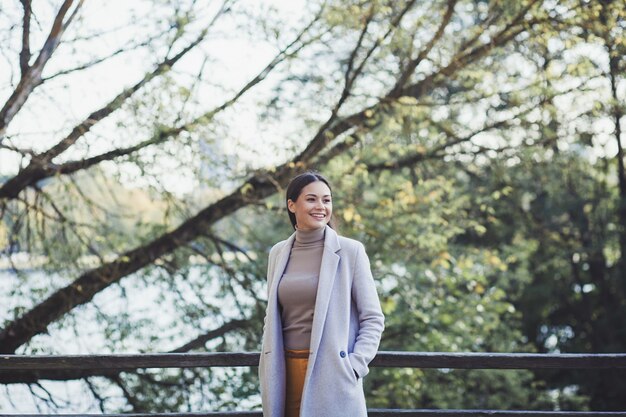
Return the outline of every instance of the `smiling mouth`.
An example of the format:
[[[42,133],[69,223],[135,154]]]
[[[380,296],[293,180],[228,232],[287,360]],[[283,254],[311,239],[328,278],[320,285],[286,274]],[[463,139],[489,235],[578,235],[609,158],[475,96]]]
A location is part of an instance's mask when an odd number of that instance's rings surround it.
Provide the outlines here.
[[[326,216],[323,214],[311,214],[311,216],[317,219],[324,219]]]

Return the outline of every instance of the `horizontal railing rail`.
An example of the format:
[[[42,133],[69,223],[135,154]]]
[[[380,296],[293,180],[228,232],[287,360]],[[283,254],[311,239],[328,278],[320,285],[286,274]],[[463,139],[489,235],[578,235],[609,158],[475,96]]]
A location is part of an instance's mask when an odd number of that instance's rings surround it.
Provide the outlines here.
[[[394,352],[382,351],[370,362],[370,367],[402,367],[452,369],[595,369],[626,368],[626,354],[621,353],[609,354],[543,354],[521,353],[455,353],[433,352]],[[146,368],[234,367],[258,366],[260,352],[237,353],[221,352],[205,353],[120,354],[82,355],[0,355],[0,373],[17,370],[53,370],[57,369],[72,370],[122,370]]]
[[[205,353],[116,354],[100,355],[0,355],[0,383],[26,383],[44,379],[74,379],[86,376],[109,375],[125,371],[154,368],[233,367],[253,367],[258,365],[259,352],[230,353],[222,352]],[[369,366],[376,367],[397,367],[451,369],[605,369],[626,368],[626,353],[601,354],[543,354],[521,353],[458,353],[436,352],[379,352]],[[576,417],[591,416],[614,417],[626,417],[626,411],[541,411],[519,410],[444,410],[422,409],[369,409],[368,414],[372,417],[428,417],[492,416],[505,417]],[[149,414],[98,414],[105,417],[150,417],[262,417],[261,411],[227,411],[216,412]],[[34,414],[0,414],[1,416],[40,417]],[[57,416],[77,417],[77,414],[57,414]]]

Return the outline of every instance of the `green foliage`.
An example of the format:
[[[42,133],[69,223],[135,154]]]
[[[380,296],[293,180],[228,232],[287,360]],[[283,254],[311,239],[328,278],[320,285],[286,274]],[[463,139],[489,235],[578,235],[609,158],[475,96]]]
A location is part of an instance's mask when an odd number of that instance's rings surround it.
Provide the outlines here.
[[[318,1],[306,5],[303,23],[325,6],[303,39],[306,46],[289,56],[248,101],[227,103],[223,112],[210,107],[237,95],[219,76],[232,70],[208,53],[195,71],[164,72],[80,141],[72,153],[50,163],[89,156],[103,142],[116,150],[145,139],[154,144],[76,174],[50,177],[12,199],[0,200],[0,247],[6,255],[0,260],[11,281],[1,290],[7,306],[0,317],[4,326],[89,269],[134,248],[156,240],[225,195],[260,167],[273,176],[278,161],[298,154],[329,117],[339,96],[346,98],[336,113],[352,116],[349,147],[313,165],[331,179],[340,234],[361,240],[367,249],[387,320],[381,350],[444,352],[624,352],[626,348],[625,219],[619,212],[626,199],[619,187],[624,175],[615,156],[617,127],[624,113],[624,8],[621,2],[539,1],[457,1],[449,25],[401,86],[417,85],[375,106],[437,32],[447,1],[416,2],[396,26],[394,22],[409,1]],[[171,351],[236,319],[246,323],[188,349],[207,351],[256,351],[259,347],[265,303],[267,254],[271,246],[293,232],[284,209],[282,189],[277,194],[250,204],[207,228],[202,222],[202,236],[169,252],[51,324],[47,332],[24,345],[20,353],[64,353],[82,339],[86,351]],[[576,410],[624,409],[624,378],[617,372],[578,372],[391,369],[373,369],[365,382],[369,407]],[[120,374],[118,378],[90,378],[88,385],[103,412],[173,412],[259,407],[256,368],[145,371]],[[233,22],[261,46],[281,49],[296,30],[270,6],[228,5]],[[153,24],[172,31],[150,48],[148,56],[176,49],[200,25],[206,10],[195,10],[196,3],[160,2]],[[239,156],[246,147],[272,149],[274,160],[249,162]],[[335,135],[328,128],[322,132],[330,147],[345,144],[346,134]],[[19,251],[28,255],[27,266],[11,264]],[[178,189],[177,177],[194,185],[187,194]],[[0,151],[9,152],[20,135],[17,131]],[[256,129],[253,138],[241,128],[248,123]],[[241,191],[245,198],[255,189],[250,184]],[[268,135],[281,137],[274,145],[265,140]],[[341,95],[351,75],[355,84]],[[168,137],[179,126],[182,133]],[[12,175],[0,177],[3,185]]]

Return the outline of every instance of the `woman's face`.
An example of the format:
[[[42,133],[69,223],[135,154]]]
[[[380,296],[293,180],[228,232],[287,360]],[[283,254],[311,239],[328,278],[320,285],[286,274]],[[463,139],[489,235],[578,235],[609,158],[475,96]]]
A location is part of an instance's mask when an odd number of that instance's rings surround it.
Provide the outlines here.
[[[309,230],[318,229],[325,226],[329,222],[332,212],[332,205],[331,192],[328,186],[322,181],[315,181],[303,187],[295,202],[288,198],[288,207],[289,211],[295,214],[297,227],[300,230]]]

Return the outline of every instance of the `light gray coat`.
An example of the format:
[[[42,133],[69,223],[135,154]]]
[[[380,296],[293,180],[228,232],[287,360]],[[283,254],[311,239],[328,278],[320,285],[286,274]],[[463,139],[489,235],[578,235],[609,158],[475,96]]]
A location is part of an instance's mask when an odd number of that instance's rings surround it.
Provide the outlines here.
[[[362,381],[369,371],[368,364],[376,355],[384,325],[384,318],[370,268],[369,260],[362,243],[352,239],[340,236],[330,227],[326,226],[324,243],[311,337],[309,361],[303,389],[300,417],[367,417]],[[295,231],[289,238],[274,245],[269,253],[268,272],[268,297],[259,369],[260,384],[264,417],[284,417],[284,408],[286,385],[284,351],[281,317],[278,299],[278,285],[287,264],[295,235]]]

